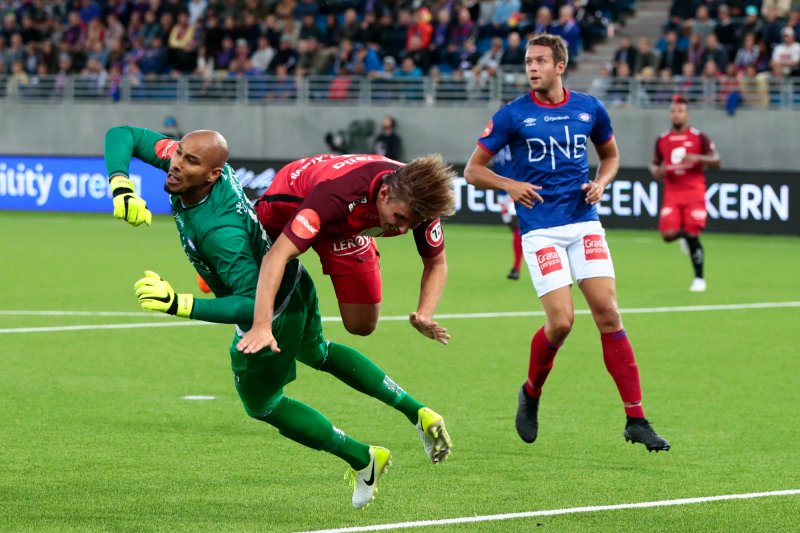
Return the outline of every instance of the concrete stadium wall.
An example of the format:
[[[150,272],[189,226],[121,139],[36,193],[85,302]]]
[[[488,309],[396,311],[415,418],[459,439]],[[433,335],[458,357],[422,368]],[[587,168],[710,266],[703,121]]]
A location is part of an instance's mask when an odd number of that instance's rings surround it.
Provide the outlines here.
[[[495,108],[466,106],[449,108],[356,106],[271,106],[178,104],[172,105],[156,104],[22,103],[0,102],[0,153],[7,155],[101,155],[105,130],[113,125],[131,124],[159,130],[166,115],[176,116],[183,132],[205,128],[218,129],[230,142],[232,156],[236,158],[286,160],[329,151],[323,139],[326,132],[345,128],[353,120],[373,119],[378,127],[386,112],[398,118],[398,131],[403,139],[406,159],[436,151],[453,163],[465,163],[474,148],[475,142]],[[800,132],[800,111],[779,110],[771,111],[743,110],[731,118],[721,111],[694,110],[691,116],[692,123],[707,133],[717,143],[725,169],[798,171],[800,167],[800,152],[797,148],[797,139]],[[669,126],[667,110],[611,109],[611,114],[622,156],[622,165],[628,168],[645,167],[650,159],[655,137]]]

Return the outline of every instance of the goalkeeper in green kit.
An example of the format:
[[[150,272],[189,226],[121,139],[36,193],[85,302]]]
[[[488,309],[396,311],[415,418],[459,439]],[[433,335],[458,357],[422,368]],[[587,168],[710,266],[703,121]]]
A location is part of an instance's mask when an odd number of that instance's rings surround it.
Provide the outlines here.
[[[395,408],[415,424],[428,457],[436,464],[448,457],[452,445],[442,417],[413,398],[364,355],[344,345],[324,340],[314,283],[296,258],[288,263],[274,303],[273,332],[281,350],[263,350],[246,356],[235,346],[252,324],[255,293],[261,260],[272,244],[239,184],[229,163],[227,142],[219,132],[208,130],[193,131],[178,141],[144,128],[125,126],[112,128],[106,133],[104,155],[113,196],[115,216],[135,226],[151,223],[151,214],[142,198],[137,196],[128,174],[132,156],[167,172],[164,188],[169,195],[181,243],[188,259],[214,292],[216,299],[195,299],[190,294],[176,294],[168,282],[149,270],[134,286],[142,308],[209,322],[236,324],[236,333],[229,349],[236,388],[248,416],[275,426],[282,435],[308,447],[332,453],[348,462],[354,487],[352,503],[355,508],[365,507],[374,497],[380,477],[391,463],[389,449],[360,443],[337,428],[319,412],[284,395],[283,387],[296,378],[296,361],[331,374],[353,388]]]

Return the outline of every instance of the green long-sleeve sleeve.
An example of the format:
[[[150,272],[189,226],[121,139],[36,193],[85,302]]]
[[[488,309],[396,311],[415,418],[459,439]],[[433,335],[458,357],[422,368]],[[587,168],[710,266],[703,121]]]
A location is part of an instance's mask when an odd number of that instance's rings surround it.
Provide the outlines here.
[[[191,317],[193,319],[216,323],[247,325],[252,324],[255,299],[249,297],[234,295],[225,297],[213,299],[195,299]]]
[[[121,175],[128,176],[131,158],[135,157],[148,164],[165,171],[169,170],[170,162],[167,144],[178,142],[155,131],[133,126],[117,126],[108,130],[105,136],[104,149],[104,157],[108,176]]]

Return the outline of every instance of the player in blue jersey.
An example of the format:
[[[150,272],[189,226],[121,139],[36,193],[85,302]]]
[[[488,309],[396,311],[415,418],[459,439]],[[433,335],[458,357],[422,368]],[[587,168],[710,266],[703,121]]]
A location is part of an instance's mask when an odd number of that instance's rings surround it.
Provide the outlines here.
[[[514,199],[521,229],[524,255],[536,290],[546,313],[546,324],[532,337],[528,378],[519,391],[516,427],[521,438],[529,443],[535,442],[538,432],[538,407],[543,385],[552,367],[557,351],[571,331],[574,320],[574,307],[571,293],[572,277],[576,278],[600,333],[604,362],[619,391],[627,417],[624,435],[627,441],[643,443],[649,451],[669,450],[670,444],[656,433],[645,417],[638,369],[630,342],[623,327],[617,303],[613,264],[596,208],[605,188],[615,178],[619,165],[619,155],[608,113],[600,101],[589,95],[564,89],[561,78],[568,62],[567,50],[559,37],[542,33],[528,42],[525,57],[525,70],[532,90],[503,107],[493,116],[483,133],[465,169],[466,180],[477,187],[504,190]],[[506,145],[510,146],[514,171],[513,179],[500,176],[487,167],[493,156]],[[589,179],[588,141],[595,145],[600,161],[594,181]]]

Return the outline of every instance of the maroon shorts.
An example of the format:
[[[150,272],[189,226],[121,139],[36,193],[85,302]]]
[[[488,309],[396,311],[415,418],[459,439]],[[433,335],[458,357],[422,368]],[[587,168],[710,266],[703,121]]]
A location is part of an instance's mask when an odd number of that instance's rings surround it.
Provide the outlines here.
[[[707,213],[705,199],[688,202],[665,201],[660,212],[659,229],[661,233],[677,231],[683,230],[686,234],[695,235],[700,234],[706,225],[707,217]]]
[[[337,298],[340,303],[363,304],[372,304],[382,302],[382,287],[380,271],[379,254],[374,238],[359,235],[348,237],[337,237],[329,239],[318,239],[312,246],[319,256],[324,274],[330,275]]]

